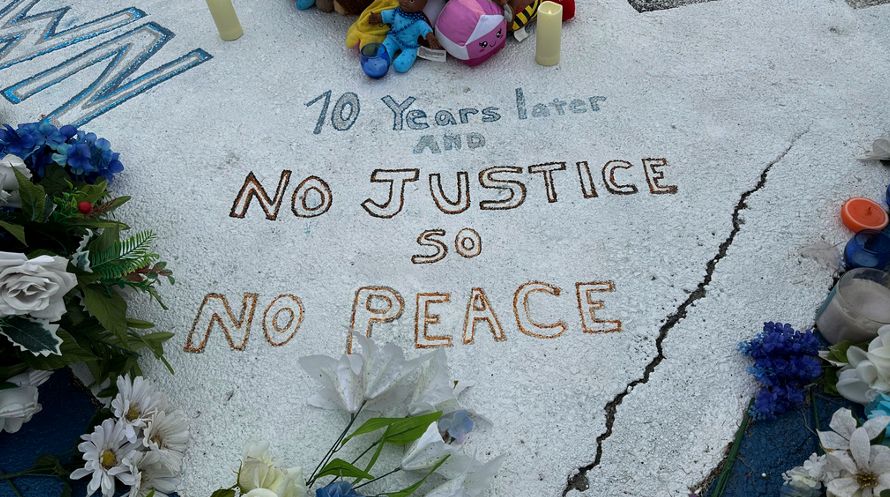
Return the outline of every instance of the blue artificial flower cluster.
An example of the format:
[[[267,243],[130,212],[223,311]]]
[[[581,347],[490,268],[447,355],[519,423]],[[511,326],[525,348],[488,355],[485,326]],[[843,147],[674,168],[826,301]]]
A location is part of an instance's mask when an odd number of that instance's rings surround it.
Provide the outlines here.
[[[316,497],[364,497],[356,491],[349,482],[340,481],[331,483],[324,487],[316,489]]]
[[[438,429],[444,440],[448,443],[454,443],[461,446],[466,440],[469,434],[475,428],[475,423],[471,417],[469,412],[465,410],[459,410],[443,415],[438,422]]]
[[[795,330],[788,324],[768,322],[764,324],[764,331],[751,340],[740,344],[740,350],[754,360],[754,364],[748,370],[762,386],[756,395],[750,413],[754,419],[772,419],[802,405],[804,401],[804,388],[821,376],[822,370],[818,352],[820,348],[820,341],[812,331],[800,332]]]
[[[75,180],[94,183],[100,179],[112,180],[115,174],[122,172],[124,167],[119,158],[119,154],[112,151],[110,142],[91,133],[85,133],[70,125],[59,128],[48,122],[20,124],[16,129],[6,124],[0,130],[0,157],[10,154],[20,157],[31,171],[38,179],[45,176],[47,166],[55,164],[64,168]]]

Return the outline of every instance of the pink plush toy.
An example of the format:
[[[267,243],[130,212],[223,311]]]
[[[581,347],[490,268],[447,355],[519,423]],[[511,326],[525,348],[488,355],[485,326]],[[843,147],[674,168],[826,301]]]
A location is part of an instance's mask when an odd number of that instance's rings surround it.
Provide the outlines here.
[[[486,61],[504,47],[507,33],[506,21],[503,14],[503,8],[491,0],[449,0],[436,20],[435,33],[440,44],[449,54],[473,67]]]

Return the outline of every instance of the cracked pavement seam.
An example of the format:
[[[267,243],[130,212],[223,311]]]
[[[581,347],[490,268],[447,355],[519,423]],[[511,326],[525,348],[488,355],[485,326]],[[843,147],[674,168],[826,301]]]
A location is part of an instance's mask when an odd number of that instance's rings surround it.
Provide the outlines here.
[[[670,330],[686,317],[690,307],[706,295],[707,288],[711,283],[716,266],[726,255],[742,227],[741,212],[748,209],[748,201],[751,196],[761,190],[766,186],[769,173],[773,167],[784,159],[801,137],[810,130],[806,129],[794,135],[785,149],[763,169],[755,186],[741,194],[732,214],[732,229],[726,239],[721,243],[717,254],[707,262],[705,276],[688,296],[662,324],[655,342],[657,353],[647,364],[641,377],[629,383],[625,389],[614,397],[604,408],[606,416],[605,431],[596,438],[597,445],[594,461],[587,465],[579,467],[576,472],[568,477],[566,485],[562,493],[564,497],[572,490],[585,491],[589,489],[588,473],[601,464],[604,443],[611,437],[618,409],[625,399],[637,386],[648,383],[652,374],[665,358],[663,344]]]

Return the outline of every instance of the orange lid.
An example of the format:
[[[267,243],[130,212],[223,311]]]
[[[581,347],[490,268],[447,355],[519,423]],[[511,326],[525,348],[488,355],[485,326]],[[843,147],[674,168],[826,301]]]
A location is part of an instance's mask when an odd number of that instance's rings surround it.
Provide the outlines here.
[[[866,229],[877,230],[882,230],[887,226],[890,221],[887,213],[881,205],[869,199],[863,198],[851,198],[842,206],[841,215],[844,225],[856,233]]]

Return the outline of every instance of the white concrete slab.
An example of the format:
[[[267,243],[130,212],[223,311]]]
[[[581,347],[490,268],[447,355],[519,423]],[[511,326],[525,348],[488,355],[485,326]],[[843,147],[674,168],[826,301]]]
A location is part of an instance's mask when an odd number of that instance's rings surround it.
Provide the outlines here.
[[[490,62],[472,70],[451,60],[443,65],[421,61],[409,74],[372,82],[360,73],[356,55],[340,47],[349,20],[313,11],[298,13],[289,2],[237,1],[246,36],[235,43],[219,42],[203,2],[86,0],[70,6],[59,31],[135,6],[118,17],[125,26],[12,66],[79,33],[75,30],[40,42],[36,50],[31,37],[0,57],[0,84],[8,97],[0,113],[13,123],[50,115],[69,123],[106,109],[86,125],[122,151],[127,172],[114,187],[135,197],[126,219],[155,227],[180,283],[165,292],[171,312],[139,304],[137,310],[177,333],[169,349],[176,376],[150,365],[148,371],[193,419],[194,442],[187,461],[183,497],[200,497],[230,478],[244,443],[253,436],[274,439],[287,461],[311,467],[343,421],[305,405],[313,385],[297,365],[299,355],[343,352],[357,288],[392,286],[406,301],[401,319],[374,327],[375,338],[414,348],[417,293],[448,293],[451,302],[431,305],[429,313],[442,315],[428,334],[453,337],[448,352],[458,378],[476,383],[469,402],[497,422],[495,429],[473,436],[469,446],[481,456],[505,452],[509,458],[490,495],[556,496],[579,467],[587,469],[588,495],[685,495],[720,461],[752,389],[734,344],[757,332],[763,320],[784,320],[805,327],[832,280],[827,271],[798,254],[818,239],[841,244],[848,235],[836,219],[836,208],[851,195],[878,197],[890,179],[886,168],[853,160],[889,122],[887,75],[890,69],[890,6],[853,9],[848,3],[828,1],[723,0],[640,14],[626,0],[606,0],[580,4],[578,18],[565,27],[563,63],[551,69],[535,65],[533,40],[509,46]],[[103,74],[104,62],[37,92],[58,77],[55,65],[86,61],[133,40],[128,56],[167,37],[167,43],[126,81],[177,59],[176,74],[157,71],[154,88],[137,92],[144,79],[102,94],[103,84],[92,88],[96,100],[63,105]],[[244,293],[257,293],[256,315],[244,350],[233,350],[218,327],[199,354],[187,342],[202,303],[209,294],[224,295],[238,314]],[[435,264],[413,264],[410,257],[427,252],[415,243],[423,230],[444,229],[449,246],[462,228],[473,228],[484,242],[481,255],[467,260],[454,252]],[[467,125],[394,130],[394,115],[384,101],[385,96],[425,111],[431,123],[437,111],[496,107],[500,120],[483,122],[484,113],[467,113]],[[250,171],[272,192],[285,168],[293,173],[278,218],[269,222],[255,201],[243,218],[231,217],[233,203]],[[479,172],[493,166],[520,166],[528,197],[513,210],[481,210],[479,201],[497,199],[496,191],[479,187]],[[280,294],[297,295],[305,311],[300,329],[288,344],[274,348],[262,333],[263,310]],[[622,321],[621,333],[584,334],[575,293],[577,282],[614,281],[600,317]],[[373,217],[361,205],[368,198],[382,204],[387,189],[369,180],[375,169],[418,168],[418,181],[407,184],[404,209],[389,220]],[[539,323],[566,322],[565,334],[550,340],[521,333],[512,304],[518,287],[533,280],[561,287],[561,296],[533,295],[529,313]],[[467,300],[473,287],[484,288],[507,339],[497,342],[483,325],[470,345],[461,340]],[[325,180],[334,195],[330,211],[309,220],[291,214],[291,191],[310,174]],[[472,206],[462,214],[446,215],[431,201],[428,174],[439,172],[450,195],[459,170],[469,173]],[[305,105],[330,90],[333,102],[351,91],[362,108],[351,129],[337,132],[329,118],[314,135],[323,100]],[[662,185],[676,185],[675,194],[652,194],[642,165],[645,158],[666,158]],[[616,172],[616,182],[636,185],[636,194],[610,194],[600,171],[611,160],[627,160],[633,168]],[[565,161],[567,170],[552,173],[557,199],[549,202],[542,173],[528,173],[529,166]],[[598,197],[584,199],[576,162],[589,164]],[[551,104],[549,117],[531,117],[534,103],[566,101],[562,117]],[[462,135],[462,150],[444,150],[444,133]],[[66,7],[62,0],[41,0],[30,14]],[[442,151],[414,153],[429,134]],[[484,137],[485,146],[471,149],[466,141],[472,132]],[[32,2],[2,1],[0,15]],[[528,118],[520,119],[516,89],[524,94]],[[586,106],[584,114],[571,112],[574,98]],[[22,28],[0,25],[0,37]]]

